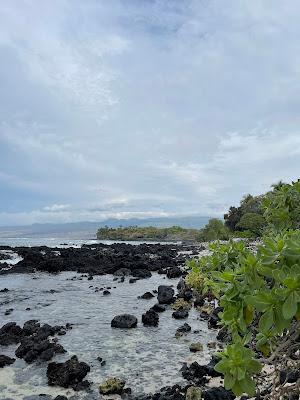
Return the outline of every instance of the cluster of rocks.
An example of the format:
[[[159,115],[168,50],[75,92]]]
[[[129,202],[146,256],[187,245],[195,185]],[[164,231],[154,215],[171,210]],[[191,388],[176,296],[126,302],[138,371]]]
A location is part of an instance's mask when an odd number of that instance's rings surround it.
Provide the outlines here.
[[[14,344],[19,344],[19,345],[15,352],[16,357],[24,359],[27,363],[31,363],[36,360],[49,361],[55,354],[64,353],[65,351],[63,347],[58,343],[56,338],[49,339],[56,335],[61,335],[66,333],[66,329],[70,329],[70,326],[62,327],[64,326],[51,326],[47,324],[42,325],[36,320],[30,320],[25,322],[23,328],[22,328],[14,322],[6,323],[0,330],[0,346],[6,346]],[[2,356],[3,365],[9,365],[9,360]]]
[[[114,281],[123,282],[127,276],[131,276],[130,283],[135,283],[138,279],[149,278],[152,271],[166,274],[168,278],[177,278],[184,275],[181,265],[185,262],[186,255],[178,255],[181,246],[155,245],[147,245],[133,246],[124,244],[108,245],[99,244],[80,248],[54,249],[43,247],[13,249],[24,259],[9,272],[32,272],[36,270],[52,272],[75,270],[83,274],[89,280],[93,280],[93,275],[98,274],[114,273]],[[200,387],[204,387],[212,377],[221,376],[213,369],[217,360],[213,358],[209,364],[203,366],[195,362],[190,365],[184,364],[181,372],[183,377],[189,382],[185,387],[175,386],[163,388],[158,393],[134,397],[129,389],[125,389],[125,381],[117,378],[111,378],[99,385],[99,392],[103,395],[118,394],[128,399],[137,400],[231,400],[235,398],[232,393],[221,387],[207,389],[202,391]],[[32,320],[26,322],[22,328],[13,322],[5,325],[0,329],[0,345],[19,344],[15,352],[16,357],[22,358],[28,363],[38,360],[45,361],[50,361],[55,354],[66,352],[57,341],[56,335],[65,334],[68,327],[41,325],[38,321]],[[148,300],[153,299],[157,294],[157,302],[141,316],[141,322],[146,326],[157,326],[159,322],[159,313],[163,312],[168,308],[173,307],[172,317],[176,319],[187,319],[191,305],[199,309],[201,318],[207,320],[209,328],[218,328],[218,314],[221,310],[210,305],[206,298],[195,295],[182,278],[177,286],[178,292],[177,296],[173,287],[166,285],[159,286],[157,291],[145,292],[139,299]],[[62,363],[52,362],[48,363],[47,372],[48,384],[80,390],[89,388],[91,382],[85,379],[90,369],[89,365],[74,356],[70,359]],[[125,329],[137,328],[138,318],[130,314],[122,314],[114,317],[111,322],[111,327]],[[175,336],[187,335],[191,330],[191,326],[186,323],[177,329]],[[13,363],[15,359],[0,354],[0,368]],[[202,351],[203,347],[201,343],[191,343],[190,352]],[[111,287],[92,288],[106,295],[110,294]],[[58,400],[66,399],[62,396]],[[100,363],[106,363],[101,359]]]
[[[80,248],[50,248],[46,246],[34,247],[17,247],[13,248],[6,246],[0,246],[0,250],[12,250],[23,259],[10,270],[2,270],[1,273],[23,273],[39,271],[43,271],[55,273],[62,271],[76,271],[82,273],[87,273],[91,276],[98,274],[117,273],[117,271],[126,271],[135,278],[145,278],[151,276],[151,271],[155,271],[166,274],[171,278],[182,276],[182,270],[178,267],[183,265],[189,255],[180,250],[193,250],[191,246],[159,244],[141,244],[137,246],[121,243],[117,243],[110,245],[100,244],[88,245],[84,245]]]
[[[61,363],[52,362],[48,364],[47,373],[48,383],[50,386],[54,385],[62,387],[67,388],[71,387],[73,390],[78,391],[83,389],[87,389],[90,385],[92,383],[84,379],[90,370],[90,366],[86,363],[78,360],[77,356],[75,355],[65,362]]]

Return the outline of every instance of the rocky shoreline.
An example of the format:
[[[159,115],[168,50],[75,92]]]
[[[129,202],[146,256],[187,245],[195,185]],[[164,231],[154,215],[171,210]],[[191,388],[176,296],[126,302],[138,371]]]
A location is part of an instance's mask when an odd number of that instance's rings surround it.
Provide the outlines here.
[[[75,271],[82,275],[77,279],[93,281],[96,275],[113,274],[115,283],[120,285],[126,278],[131,283],[150,277],[152,273],[164,274],[169,278],[180,278],[177,288],[167,284],[159,287],[151,292],[146,292],[139,297],[144,300],[156,298],[156,303],[141,316],[126,314],[111,316],[111,327],[115,329],[136,329],[139,317],[144,327],[157,327],[160,322],[160,314],[168,309],[172,309],[171,318],[182,320],[182,325],[174,332],[176,337],[188,336],[191,328],[185,321],[192,307],[198,310],[200,319],[207,320],[208,329],[217,329],[218,315],[219,309],[214,307],[214,302],[200,297],[186,285],[183,278],[186,273],[183,267],[187,258],[198,254],[202,247],[176,245],[144,244],[137,246],[122,244],[106,245],[98,244],[73,248],[23,247],[12,248],[4,247],[0,249],[18,254],[23,259],[8,270],[5,262],[0,264],[1,274],[33,274],[37,272],[58,273],[64,271]],[[48,363],[46,371],[49,385],[59,386],[90,394],[90,381],[85,379],[90,370],[90,366],[75,355],[63,362],[52,362],[53,357],[66,351],[59,343],[59,336],[67,335],[72,326],[66,322],[65,326],[53,326],[42,324],[37,320],[28,320],[22,327],[16,322],[5,323],[0,330],[0,347],[16,345],[15,356],[30,364],[43,361]],[[115,377],[100,384],[99,389],[100,394],[105,396],[118,395],[129,400],[197,400],[202,398],[205,400],[234,399],[233,394],[227,391],[221,386],[210,387],[210,380],[219,377],[212,367],[216,361],[213,357],[207,365],[201,365],[196,362],[183,365],[181,372],[187,384],[164,387],[157,393],[136,396],[133,388],[126,388],[122,379]],[[0,354],[0,368],[12,365],[16,359]],[[190,345],[190,352],[203,351],[203,345],[198,342]],[[97,288],[105,296],[111,295],[110,287]],[[66,396],[57,396],[55,400],[66,400]],[[210,343],[211,348],[215,348],[218,344]],[[3,293],[9,289],[1,288]],[[47,400],[53,398],[44,396]]]
[[[114,274],[121,269],[128,269],[133,276],[142,278],[150,272],[166,273],[174,267],[183,266],[187,258],[194,254],[198,254],[202,247],[200,246],[187,246],[175,244],[146,244],[134,245],[122,243],[117,243],[109,245],[103,244],[84,245],[79,248],[70,247],[66,248],[50,248],[46,246],[32,247],[18,247],[0,246],[0,253],[5,261],[7,260],[7,250],[17,254],[23,259],[10,269],[6,269],[9,265],[5,263],[0,264],[0,273],[32,273],[36,271],[55,273],[65,271],[75,271],[81,273],[86,273],[92,276],[95,275]]]

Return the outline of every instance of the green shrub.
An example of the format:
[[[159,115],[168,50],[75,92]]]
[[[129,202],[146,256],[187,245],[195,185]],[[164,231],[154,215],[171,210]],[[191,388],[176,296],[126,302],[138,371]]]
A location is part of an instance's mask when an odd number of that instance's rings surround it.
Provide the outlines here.
[[[238,396],[244,393],[254,396],[256,388],[255,380],[264,363],[273,364],[275,375],[278,371],[293,367],[299,369],[299,359],[297,355],[300,350],[299,334],[300,324],[300,231],[296,229],[299,225],[300,185],[299,181],[290,185],[280,184],[266,196],[264,215],[268,223],[269,233],[263,239],[263,244],[259,248],[257,254],[252,254],[242,242],[230,242],[226,244],[215,244],[210,247],[212,255],[188,262],[191,273],[186,278],[188,282],[202,282],[194,288],[204,293],[212,292],[219,298],[219,303],[223,310],[220,314],[220,324],[230,332],[231,341],[223,351],[219,353],[220,359],[215,369],[224,374],[225,389],[231,389]],[[287,388],[280,385],[278,376],[271,380],[270,398],[284,398]],[[298,393],[297,382],[288,387],[289,393]]]
[[[266,221],[264,217],[260,214],[254,213],[249,212],[249,213],[244,214],[241,218],[239,222],[236,226],[243,231],[244,230],[249,231],[256,236],[261,236],[265,227],[266,227]]]
[[[200,233],[198,237],[199,241],[205,241],[224,240],[228,240],[229,238],[229,231],[228,229],[221,220],[214,218],[215,219],[210,219],[207,225],[202,229],[201,229]]]

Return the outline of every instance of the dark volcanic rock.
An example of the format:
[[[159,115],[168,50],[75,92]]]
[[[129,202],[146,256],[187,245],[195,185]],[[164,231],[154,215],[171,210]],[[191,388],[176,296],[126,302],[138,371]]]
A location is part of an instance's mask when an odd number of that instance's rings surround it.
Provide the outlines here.
[[[159,316],[153,309],[151,310],[150,308],[150,310],[146,312],[146,313],[142,315],[142,323],[147,326],[157,326],[159,322]]]
[[[280,384],[289,383],[295,383],[300,377],[300,371],[298,370],[282,370],[281,372],[280,370],[280,375],[279,380],[280,378]]]
[[[152,271],[177,271],[172,269],[183,265],[188,257],[188,255],[178,255],[179,250],[186,250],[189,248],[181,245],[155,244],[147,244],[133,245],[122,243],[117,243],[110,245],[100,244],[84,245],[79,248],[49,248],[45,246],[35,247],[25,247],[7,248],[17,253],[23,259],[10,270],[1,270],[1,274],[24,273],[29,273],[37,271],[44,271],[54,273],[61,271],[76,271],[82,274],[87,278],[95,275],[112,274],[122,277],[130,274],[141,278],[150,277]]]
[[[19,343],[23,333],[22,328],[18,326],[15,322],[11,322],[6,324],[0,329],[0,345],[5,346],[6,346]]]
[[[152,276],[151,272],[145,269],[137,269],[132,272],[132,276],[144,279],[145,278],[150,278]]]
[[[167,277],[170,278],[177,278],[181,276],[182,276],[182,271],[179,267],[175,266],[176,267],[169,268],[167,271]]]
[[[132,315],[128,314],[124,314],[116,316],[115,316],[111,322],[111,327],[118,328],[134,328],[137,326],[137,322],[138,322],[136,317]]]
[[[48,338],[51,336],[65,332],[64,328],[60,326],[55,326],[53,327],[47,324],[42,325],[36,320],[30,320],[25,322],[23,328],[23,334],[20,340],[21,343],[17,349],[16,348],[15,355],[19,358],[24,359],[27,363],[31,363],[38,359],[44,361],[48,361],[56,354],[64,353],[65,351],[63,347],[59,344],[54,341],[50,341]]]
[[[181,370],[182,374],[184,378],[185,379],[192,382],[197,385],[201,385],[206,383],[208,379],[205,377],[217,377],[222,375],[216,371],[215,372],[214,367],[217,361],[217,359],[213,357],[213,359],[206,365],[201,365],[196,362],[194,362],[189,366],[186,364],[184,364]]]
[[[203,399],[206,400],[233,400],[236,398],[234,394],[230,391],[228,391],[222,387],[213,387],[203,392]]]
[[[119,276],[122,277],[127,276],[131,274],[131,270],[127,268],[121,268],[116,271],[114,273],[115,276]]]
[[[137,282],[140,278],[130,278],[129,281],[130,284]]]
[[[218,314],[222,311],[222,308],[220,307],[218,307],[214,309],[210,316],[208,320],[208,327],[211,328],[216,329],[220,326],[218,326],[219,318]]]
[[[170,304],[175,301],[174,294],[174,289],[170,286],[169,286],[162,285],[158,287],[158,302],[161,304]]]
[[[185,325],[180,326],[177,330],[176,332],[179,334],[182,333],[187,333],[191,331],[191,326],[189,324],[185,323],[183,324]]]
[[[87,381],[83,381],[87,374],[90,370],[90,366],[84,362],[79,362],[77,356],[73,356],[70,360],[68,360],[64,363],[59,363],[53,362],[48,364],[47,372],[48,382],[49,385],[55,385],[60,386],[66,388],[70,387],[75,390],[79,390],[90,387],[90,383]]]
[[[193,291],[186,283],[184,279],[180,279],[177,286],[178,292],[178,296],[182,298],[187,301],[190,301],[193,297]]]
[[[172,317],[176,319],[183,319],[187,318],[189,314],[187,310],[180,309],[178,310],[177,310],[172,313]]]
[[[15,361],[15,359],[13,358],[11,358],[5,355],[0,355],[0,368],[4,368],[2,367],[13,364]]]
[[[25,321],[23,328],[23,334],[27,336],[33,335],[33,334],[37,333],[40,328],[40,323],[36,320],[30,320],[26,322]]]
[[[154,296],[151,292],[147,292],[145,293],[140,297],[143,299],[150,299],[154,297]]]
[[[155,303],[157,304],[153,304],[155,305],[150,308],[156,312],[163,312],[167,309],[166,308],[163,304]]]

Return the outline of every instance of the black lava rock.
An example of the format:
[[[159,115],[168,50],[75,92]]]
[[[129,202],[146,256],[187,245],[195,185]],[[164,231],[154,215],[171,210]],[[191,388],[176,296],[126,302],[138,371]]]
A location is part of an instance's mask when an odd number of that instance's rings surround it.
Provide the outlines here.
[[[146,313],[142,315],[142,323],[146,326],[157,326],[159,322],[159,316],[153,309],[151,310],[150,308],[150,310],[146,312]]]
[[[177,310],[172,313],[172,317],[176,319],[183,319],[187,318],[189,314],[187,310],[180,309],[178,310]]]
[[[12,322],[5,324],[0,330],[0,345],[5,346],[6,346],[19,343],[23,333],[22,328],[19,326],[14,322]]]
[[[13,364],[15,361],[15,359],[13,358],[11,358],[5,355],[0,355],[0,368],[4,368],[2,367]]]
[[[70,387],[76,390],[80,390],[88,388],[91,384],[87,381],[83,381],[87,374],[90,370],[90,366],[84,362],[79,362],[77,356],[74,356],[70,359],[63,363],[59,363],[53,362],[48,364],[47,372],[48,384],[60,386],[66,388]]]
[[[182,276],[182,270],[177,266],[170,268],[167,270],[167,277],[171,279],[172,278],[177,278],[181,276]]]
[[[154,297],[154,295],[150,292],[146,292],[140,297],[143,299],[150,299]]]
[[[234,394],[230,391],[227,391],[225,388],[221,387],[213,387],[203,392],[203,399],[206,400],[233,400],[236,398]]]
[[[153,304],[155,305],[150,308],[156,312],[163,312],[167,309],[166,308],[163,304],[155,303],[157,304]]]
[[[128,314],[124,314],[116,316],[115,316],[111,322],[111,327],[118,328],[134,328],[137,326],[137,322],[138,322],[136,317],[132,315]]]
[[[174,302],[175,301],[174,294],[174,289],[170,286],[168,286],[162,285],[158,287],[158,302],[161,304],[170,304]]]

